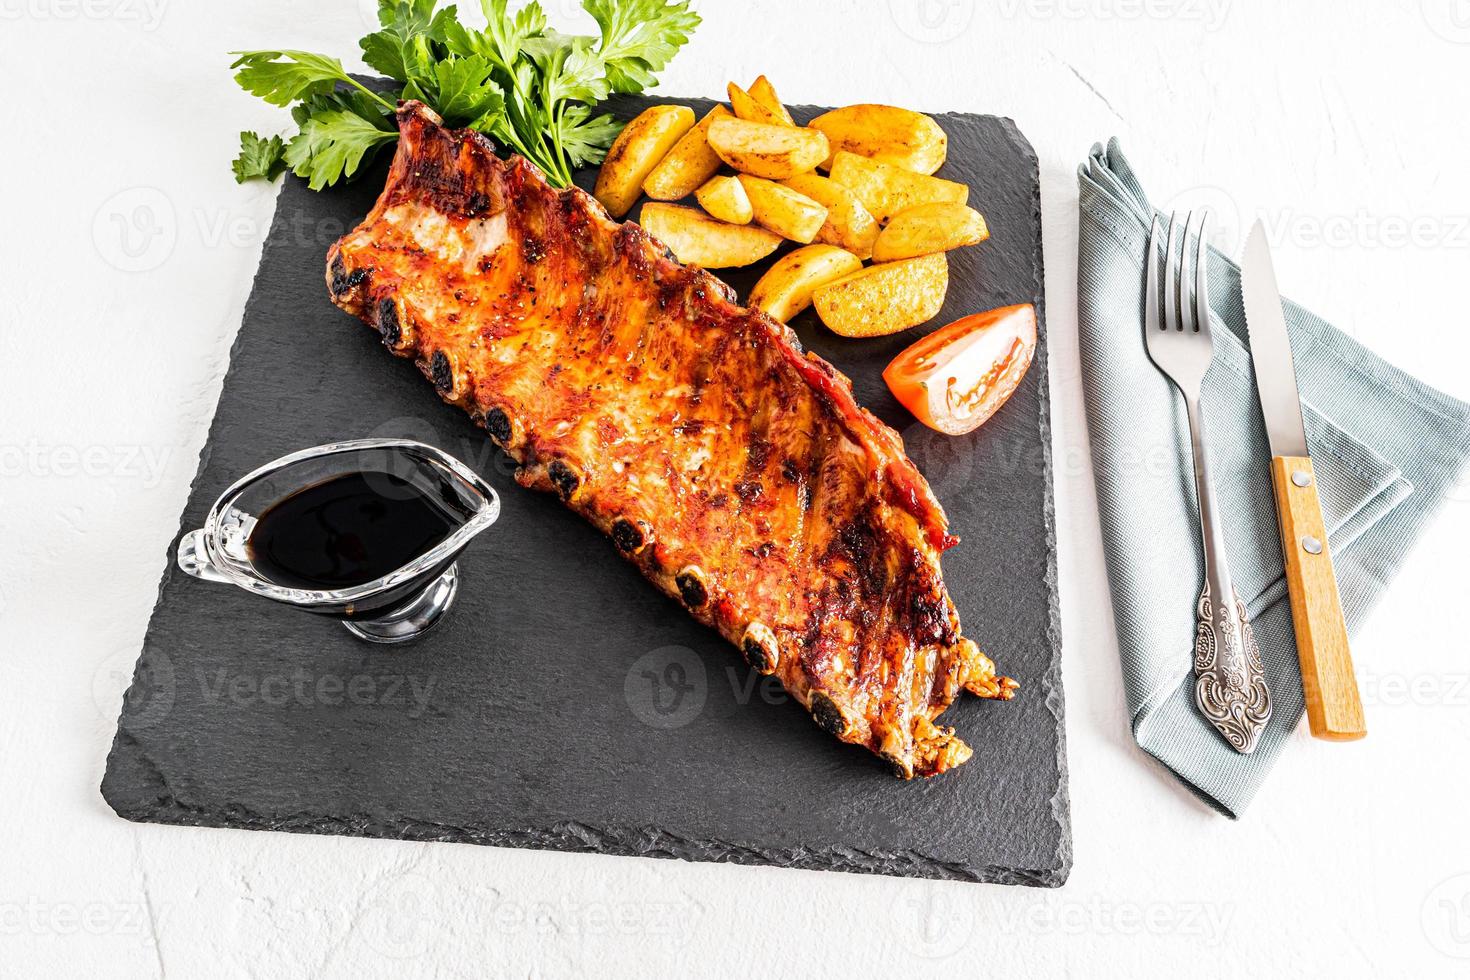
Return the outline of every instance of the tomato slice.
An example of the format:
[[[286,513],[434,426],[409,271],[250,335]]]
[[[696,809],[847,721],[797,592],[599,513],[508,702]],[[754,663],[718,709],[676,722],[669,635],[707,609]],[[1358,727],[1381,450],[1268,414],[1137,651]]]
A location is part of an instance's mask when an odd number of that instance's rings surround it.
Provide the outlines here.
[[[974,430],[991,417],[1016,389],[1031,363],[1037,340],[1036,314],[1032,304],[1020,304],[966,316],[926,336],[899,354],[884,371],[884,379],[895,396],[919,421],[941,433],[957,436]]]

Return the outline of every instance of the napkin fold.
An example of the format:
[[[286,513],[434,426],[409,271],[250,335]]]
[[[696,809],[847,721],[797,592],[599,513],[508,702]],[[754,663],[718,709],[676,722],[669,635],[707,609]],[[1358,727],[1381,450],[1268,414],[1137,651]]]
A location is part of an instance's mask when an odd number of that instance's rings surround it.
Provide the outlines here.
[[[1080,168],[1079,307],[1080,356],[1104,547],[1133,732],[1137,742],[1218,811],[1235,818],[1247,807],[1303,714],[1303,698],[1268,468],[1270,454],[1254,383],[1236,263],[1212,249],[1208,278],[1216,355],[1201,392],[1213,467],[1236,588],[1249,607],[1275,710],[1254,754],[1245,757],[1231,750],[1194,708],[1191,660],[1195,606],[1204,573],[1187,424],[1181,396],[1148,358],[1142,329],[1144,264],[1152,206],[1115,139],[1105,149],[1098,144]],[[1470,407],[1406,375],[1309,311],[1287,300],[1285,308],[1312,455],[1349,633],[1360,625],[1428,522],[1452,491],[1470,453]]]

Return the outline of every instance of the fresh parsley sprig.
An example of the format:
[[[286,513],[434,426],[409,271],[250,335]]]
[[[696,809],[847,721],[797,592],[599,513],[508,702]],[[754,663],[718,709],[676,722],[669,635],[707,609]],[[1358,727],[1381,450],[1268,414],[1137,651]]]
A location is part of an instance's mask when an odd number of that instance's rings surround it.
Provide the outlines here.
[[[622,124],[594,109],[611,93],[636,93],[648,88],[701,21],[686,0],[581,0],[600,30],[597,36],[564,35],[550,28],[543,8],[534,0],[512,14],[506,0],[479,0],[488,25],[480,31],[460,23],[455,5],[437,8],[437,0],[379,0],[379,30],[360,39],[361,60],[396,84],[377,91],[351,77],[337,58],[296,50],[237,52],[233,67],[240,87],[272,104],[290,108],[299,131],[288,138],[241,132],[241,152],[232,165],[237,180],[272,179],[288,167],[316,190],[349,179],[398,138],[393,112],[399,98],[426,102],[449,126],[474,128],[536,163],[557,186],[570,186],[574,169],[601,161]]]

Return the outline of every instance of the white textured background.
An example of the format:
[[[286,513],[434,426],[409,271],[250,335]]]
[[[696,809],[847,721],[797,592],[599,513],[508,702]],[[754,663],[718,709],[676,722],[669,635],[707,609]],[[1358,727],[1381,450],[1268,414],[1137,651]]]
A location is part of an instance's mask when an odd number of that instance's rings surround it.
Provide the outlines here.
[[[944,975],[1463,976],[1470,967],[1470,848],[1464,836],[1470,689],[1463,618],[1470,483],[1460,488],[1355,645],[1373,733],[1363,744],[1329,745],[1300,734],[1245,820],[1235,825],[1207,812],[1132,746],[1117,667],[1078,386],[1075,335],[1076,166],[1092,142],[1117,133],[1158,199],[1215,205],[1225,216],[1227,246],[1257,213],[1269,221],[1284,289],[1404,368],[1463,398],[1470,397],[1465,291],[1470,259],[1469,1],[1366,3],[1169,0],[703,1],[704,26],[666,74],[662,93],[719,96],[726,81],[768,72],[789,101],[836,105],[862,100],[1012,115],[1037,148],[1042,167],[1061,548],[1062,602],[1076,860],[1069,885],[1048,891],[471,847],[136,826],[114,817],[97,792],[119,705],[218,392],[276,190],[229,177],[238,129],[279,127],[285,115],[236,90],[226,51],[282,45],[349,56],[371,23],[371,0],[236,3],[175,0],[0,0],[5,219],[0,241],[0,946],[2,976],[450,976],[855,975],[929,969]],[[553,23],[570,28],[581,19],[573,0],[550,0]]]

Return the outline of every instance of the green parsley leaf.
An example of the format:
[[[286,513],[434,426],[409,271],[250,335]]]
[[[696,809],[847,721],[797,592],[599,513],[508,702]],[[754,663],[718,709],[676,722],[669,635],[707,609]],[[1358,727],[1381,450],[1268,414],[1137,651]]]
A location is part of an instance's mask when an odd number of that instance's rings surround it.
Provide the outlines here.
[[[481,0],[481,7],[488,24],[484,32],[476,32],[468,40],[475,45],[475,50],[461,53],[484,53],[505,71],[513,71],[522,47],[527,40],[542,35],[546,30],[547,18],[539,2],[533,0],[512,16],[507,13],[507,0]]]
[[[403,82],[429,71],[438,57],[450,31],[457,28],[463,30],[458,23],[456,7],[452,5],[434,13],[434,0],[380,0],[379,19],[384,29],[363,37],[359,42],[364,62],[391,78]]]
[[[498,115],[505,104],[500,89],[491,77],[493,66],[483,54],[464,57],[450,57],[434,65],[424,77],[411,80],[404,90],[404,98],[417,98],[434,107],[446,124],[455,127],[467,125],[487,115]]]
[[[234,77],[242,88],[272,104],[285,107],[297,100],[332,91],[338,81],[347,79],[346,73],[338,59],[302,51],[271,51],[235,52],[238,57],[231,67],[240,69]]]
[[[573,168],[601,163],[614,139],[624,124],[610,115],[604,114],[591,119],[592,111],[588,106],[571,106],[564,113],[559,131],[560,142]]]
[[[285,161],[299,177],[308,178],[310,189],[317,190],[336,183],[339,179],[352,177],[363,163],[371,160],[378,150],[397,139],[396,129],[379,127],[350,109],[325,108],[311,114],[301,128],[301,132],[287,144],[284,156]]]
[[[613,92],[637,93],[656,84],[655,74],[662,70],[701,22],[701,18],[689,9],[688,0],[673,3],[666,0],[582,0],[582,7],[596,20],[601,32],[600,53],[605,62],[607,79]]]
[[[594,48],[596,38],[564,35],[548,30],[542,37],[528,40],[525,44],[525,49],[540,70],[543,102],[553,106],[568,100],[589,103],[601,101],[608,95],[608,84],[603,75],[603,61]]]
[[[405,60],[402,40],[388,31],[380,31],[363,37],[359,42],[364,63],[385,75],[400,82],[405,82],[408,78],[408,72]]]
[[[434,17],[435,0],[379,0],[377,14],[380,25],[401,37],[407,37],[426,31]]]
[[[254,178],[273,180],[287,168],[283,158],[286,145],[279,135],[266,139],[253,132],[245,131],[240,133],[241,151],[231,165],[238,184]]]

